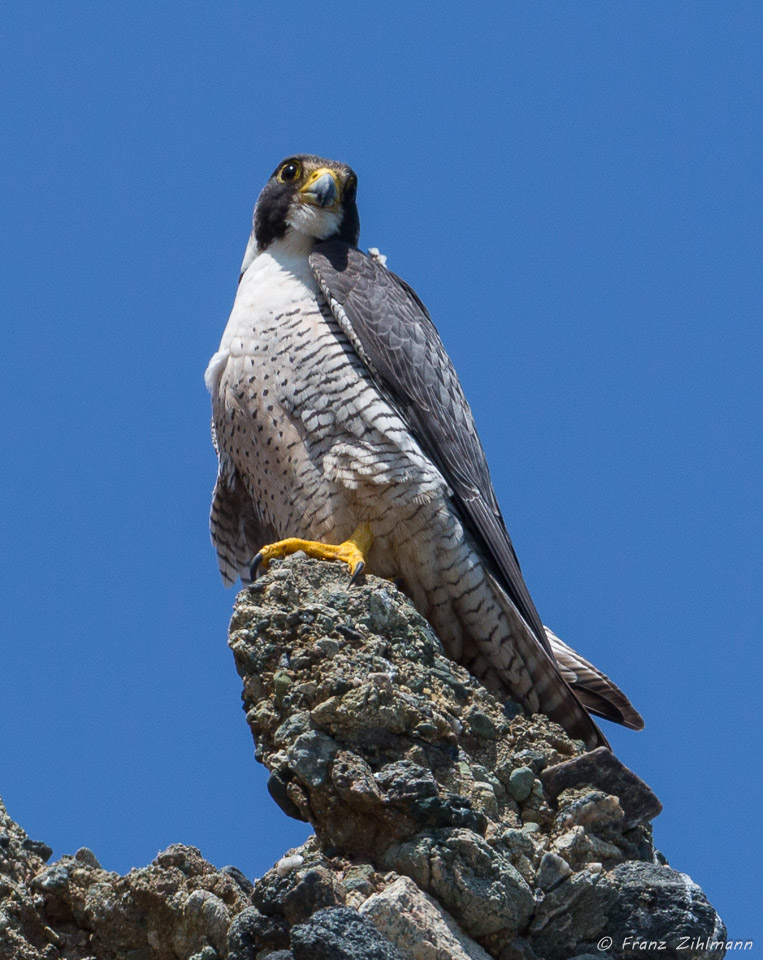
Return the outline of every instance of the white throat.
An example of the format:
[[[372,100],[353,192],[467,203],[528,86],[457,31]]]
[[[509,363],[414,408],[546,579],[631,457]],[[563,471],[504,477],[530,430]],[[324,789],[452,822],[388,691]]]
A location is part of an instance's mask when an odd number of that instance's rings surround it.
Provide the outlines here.
[[[210,392],[214,392],[230,355],[244,346],[258,317],[278,315],[294,306],[318,297],[319,288],[310,267],[308,257],[317,240],[313,237],[289,229],[284,237],[269,244],[265,250],[256,253],[247,266],[245,256],[242,274],[233,308],[218,350],[212,358],[205,374],[205,381]],[[248,256],[252,243],[251,239],[247,251]]]

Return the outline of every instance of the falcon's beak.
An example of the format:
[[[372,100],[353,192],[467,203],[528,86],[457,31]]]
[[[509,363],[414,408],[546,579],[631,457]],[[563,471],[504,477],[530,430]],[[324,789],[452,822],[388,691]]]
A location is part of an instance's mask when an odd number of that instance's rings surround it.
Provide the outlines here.
[[[313,172],[305,185],[299,189],[301,200],[322,208],[333,207],[337,205],[340,192],[335,173],[327,168],[323,167]]]

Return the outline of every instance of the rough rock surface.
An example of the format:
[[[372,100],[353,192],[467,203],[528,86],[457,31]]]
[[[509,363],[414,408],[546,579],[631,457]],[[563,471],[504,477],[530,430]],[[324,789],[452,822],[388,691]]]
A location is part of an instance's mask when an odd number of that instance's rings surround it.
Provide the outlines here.
[[[44,960],[97,958],[107,960],[173,960],[199,955],[197,960],[209,960],[226,956],[230,920],[250,903],[251,883],[235,869],[219,871],[203,859],[198,849],[176,843],[158,855],[152,864],[123,876],[103,870],[92,852],[84,848],[48,866],[0,804],[0,960]]]
[[[238,596],[229,641],[244,685],[244,706],[259,760],[270,769],[270,795],[288,815],[312,822],[317,834],[298,850],[290,851],[254,885],[232,866],[216,871],[195,848],[175,844],[145,868],[121,877],[103,870],[87,849],[46,867],[50,849],[32,841],[0,810],[0,960],[256,960],[486,960],[560,960],[593,956],[723,957],[724,926],[700,890],[688,877],[669,868],[653,847],[649,820],[661,810],[648,787],[604,749],[589,754],[544,716],[526,717],[516,705],[500,703],[460,667],[445,658],[431,629],[393,584],[370,577],[350,590],[344,565],[294,558],[279,564]]]
[[[426,894],[408,877],[401,876],[380,892],[369,897],[360,907],[361,914],[370,918],[378,929],[403,951],[404,956],[417,960],[490,960],[489,956],[476,942],[465,936],[453,920],[434,899]]]

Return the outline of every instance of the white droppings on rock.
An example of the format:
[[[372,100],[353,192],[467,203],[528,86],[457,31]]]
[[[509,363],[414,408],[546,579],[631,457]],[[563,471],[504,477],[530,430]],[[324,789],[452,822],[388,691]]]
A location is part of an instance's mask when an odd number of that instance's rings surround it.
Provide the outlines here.
[[[304,857],[298,854],[289,856],[285,856],[280,859],[276,865],[276,872],[279,877],[283,878],[287,876],[295,870],[302,866],[304,862]]]

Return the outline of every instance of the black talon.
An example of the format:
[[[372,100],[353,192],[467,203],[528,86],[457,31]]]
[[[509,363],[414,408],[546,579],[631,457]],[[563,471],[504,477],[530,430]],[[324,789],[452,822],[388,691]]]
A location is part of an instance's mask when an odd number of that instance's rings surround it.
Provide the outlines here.
[[[362,575],[365,569],[365,561],[360,561],[357,565],[354,572],[353,572],[350,580],[349,587],[351,587],[357,583],[359,579]]]
[[[254,558],[249,569],[250,579],[253,583],[256,580],[258,572],[260,571],[263,561],[263,555],[260,551]]]

